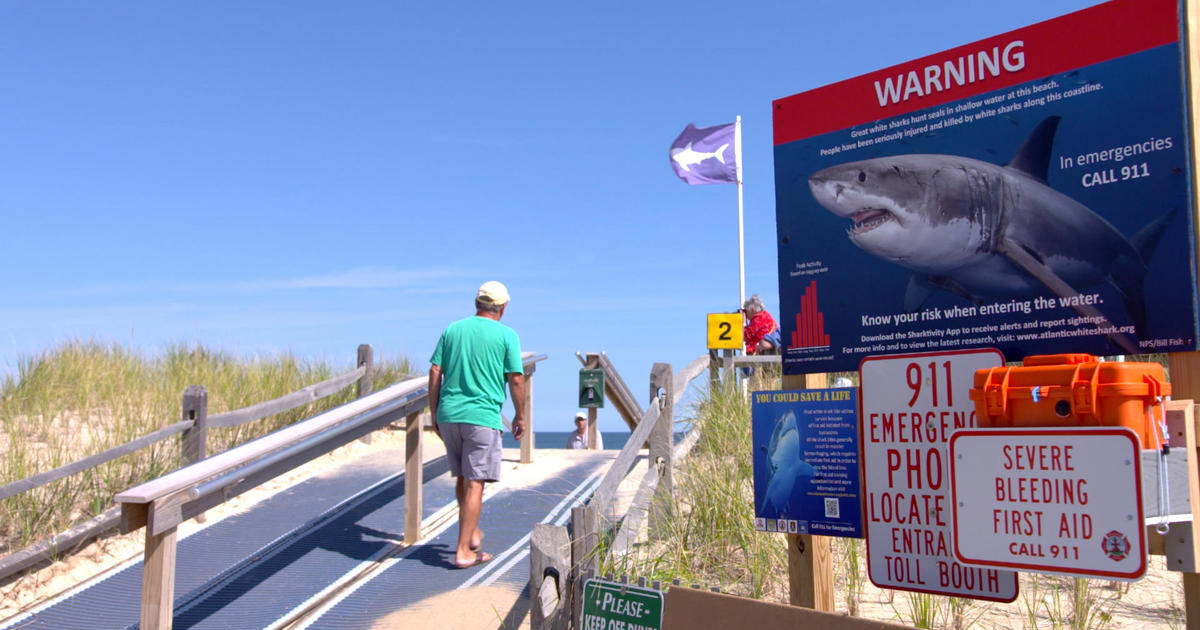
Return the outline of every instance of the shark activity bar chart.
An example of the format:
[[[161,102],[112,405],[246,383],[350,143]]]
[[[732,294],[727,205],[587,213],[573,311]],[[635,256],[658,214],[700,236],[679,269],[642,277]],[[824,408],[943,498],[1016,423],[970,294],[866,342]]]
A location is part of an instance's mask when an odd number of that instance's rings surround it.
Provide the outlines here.
[[[830,346],[830,336],[825,332],[824,323],[824,315],[819,309],[817,299],[817,284],[815,280],[808,285],[801,299],[801,308],[796,317],[796,330],[792,331],[790,347],[817,348]]]

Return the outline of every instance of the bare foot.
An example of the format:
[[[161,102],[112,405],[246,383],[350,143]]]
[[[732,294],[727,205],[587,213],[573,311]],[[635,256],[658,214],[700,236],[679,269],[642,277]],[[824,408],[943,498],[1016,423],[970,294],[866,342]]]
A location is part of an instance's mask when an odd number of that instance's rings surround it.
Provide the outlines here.
[[[484,536],[483,531],[477,528],[474,534],[471,539],[469,547],[471,551],[478,551],[481,547]]]

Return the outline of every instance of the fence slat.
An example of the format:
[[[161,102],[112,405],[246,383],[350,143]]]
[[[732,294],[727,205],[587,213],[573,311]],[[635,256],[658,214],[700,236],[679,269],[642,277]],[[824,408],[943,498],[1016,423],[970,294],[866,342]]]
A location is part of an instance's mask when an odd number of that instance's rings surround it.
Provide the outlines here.
[[[25,478],[0,487],[0,500],[16,495],[99,465],[141,449],[156,442],[164,440],[184,431],[193,424],[189,421],[174,424],[124,444],[61,467]]]
[[[209,427],[233,427],[293,409],[336,392],[362,377],[368,369],[365,365],[347,373],[306,387],[276,399],[260,403],[236,410],[208,416]]]
[[[609,469],[593,494],[591,504],[595,506],[600,514],[607,513],[609,504],[623,478],[627,475],[634,462],[642,444],[647,440],[659,417],[659,406],[656,398],[629,438],[625,446],[614,460]]]
[[[643,478],[628,510],[622,522],[612,545],[612,552],[616,557],[628,553],[637,539],[642,524],[645,520],[651,501],[659,480],[659,467],[652,464]]]
[[[0,559],[0,580],[47,560],[51,560],[62,553],[73,549],[81,543],[119,526],[121,518],[121,508],[114,507],[97,516],[74,527],[48,540],[40,542]]]
[[[683,397],[686,390],[690,382],[706,371],[709,367],[709,355],[705,355],[697,358],[683,368],[675,375],[673,383],[673,397],[672,404],[677,405]]]

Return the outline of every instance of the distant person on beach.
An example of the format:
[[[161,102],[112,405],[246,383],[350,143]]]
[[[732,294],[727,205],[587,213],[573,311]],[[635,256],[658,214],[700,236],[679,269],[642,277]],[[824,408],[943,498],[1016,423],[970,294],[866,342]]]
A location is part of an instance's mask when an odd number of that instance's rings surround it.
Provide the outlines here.
[[[780,336],[775,322],[771,315],[766,310],[760,297],[756,294],[752,294],[744,303],[742,312],[746,320],[744,327],[744,340],[747,355],[758,354],[773,354],[778,353],[780,345]]]
[[[586,414],[582,413],[577,413],[574,419],[576,430],[569,435],[567,447],[570,449],[588,449],[588,419]],[[597,431],[596,449],[603,450],[603,439],[601,433]]]
[[[505,400],[504,384],[507,380],[513,403],[512,434],[518,440],[525,434],[526,392],[518,333],[500,322],[510,298],[505,285],[491,280],[479,288],[475,301],[476,315],[451,323],[443,332],[432,355],[428,383],[430,412],[434,429],[445,444],[451,475],[456,477],[456,493],[459,509],[459,533],[454,563],[457,568],[467,568],[490,561],[493,555],[480,550],[484,533],[479,529],[484,483],[499,481],[501,462],[501,436],[503,429],[500,410]]]

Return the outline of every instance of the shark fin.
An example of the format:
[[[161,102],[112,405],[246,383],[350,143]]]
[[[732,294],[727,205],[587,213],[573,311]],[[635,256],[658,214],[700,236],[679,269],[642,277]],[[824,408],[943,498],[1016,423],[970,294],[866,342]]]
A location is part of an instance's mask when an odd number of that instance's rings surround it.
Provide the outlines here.
[[[920,309],[934,291],[934,287],[929,283],[927,279],[917,274],[911,274],[909,280],[907,287],[905,291],[903,307],[906,313],[913,313]]]
[[[1047,179],[1047,175],[1053,142],[1057,127],[1061,119],[1061,116],[1050,116],[1043,120],[1026,139],[1007,166],[1027,174],[1044,183]]]
[[[1167,226],[1174,218],[1177,213],[1176,209],[1171,209],[1167,213],[1145,226],[1130,238],[1130,242],[1140,255],[1143,262],[1148,262]]]
[[[1009,260],[1060,297],[1068,299],[1077,298],[1079,293],[1038,258],[1031,254],[1030,249],[1006,237],[1000,244],[999,251]],[[1110,321],[1097,309],[1090,304],[1072,304],[1072,308],[1081,315],[1091,318],[1098,318],[1096,326],[1113,327]],[[1136,355],[1139,351],[1137,345],[1124,334],[1112,333],[1107,336],[1126,353]]]
[[[715,152],[715,156],[721,164],[725,164],[724,152],[728,148],[729,144],[727,143],[720,146]]]

